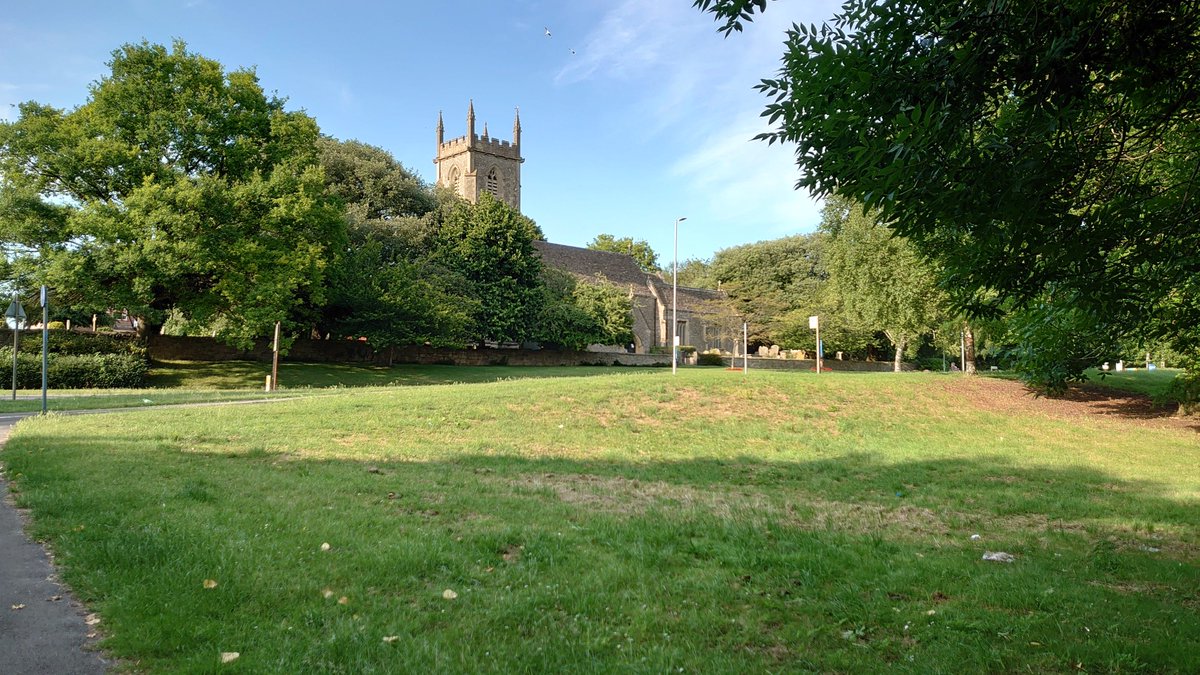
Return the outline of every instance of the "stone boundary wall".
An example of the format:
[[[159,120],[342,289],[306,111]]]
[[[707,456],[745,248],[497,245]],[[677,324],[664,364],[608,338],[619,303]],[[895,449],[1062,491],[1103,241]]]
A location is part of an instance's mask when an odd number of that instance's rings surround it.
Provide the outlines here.
[[[758,357],[750,355],[748,366],[749,370],[784,370],[815,371],[815,360],[807,359],[786,359],[767,357]],[[891,372],[894,364],[890,361],[860,361],[828,359],[822,359],[823,367],[833,371],[854,372]],[[723,359],[727,366],[733,368],[741,368],[743,364],[743,357],[727,357]],[[911,371],[915,369],[911,363],[902,363],[902,370]]]
[[[587,365],[670,366],[670,354],[636,354],[621,352],[589,352],[484,348],[474,349],[447,349],[422,346],[398,347],[392,350],[375,351],[364,341],[340,341],[297,340],[283,360],[295,362],[386,364],[461,365],[562,366]],[[158,360],[211,361],[244,360],[270,362],[272,356],[269,341],[260,342],[246,351],[203,337],[153,336],[149,342],[151,358]],[[814,360],[784,359],[750,356],[749,370],[783,370],[812,371],[815,366]],[[893,370],[891,361],[874,362],[825,360],[824,365],[833,371],[886,372]],[[741,368],[742,357],[724,357],[726,367]],[[912,364],[903,364],[904,370],[913,370]]]
[[[557,366],[592,365],[670,366],[670,354],[647,354],[482,348],[476,349],[447,349],[424,346],[412,346],[376,351],[365,342],[339,340],[335,341],[297,340],[282,360],[297,362],[386,364],[467,365]],[[157,360],[211,361],[244,360],[270,362],[272,355],[269,342],[262,341],[247,351],[229,346],[210,338],[199,337],[155,336],[150,339],[150,355]]]

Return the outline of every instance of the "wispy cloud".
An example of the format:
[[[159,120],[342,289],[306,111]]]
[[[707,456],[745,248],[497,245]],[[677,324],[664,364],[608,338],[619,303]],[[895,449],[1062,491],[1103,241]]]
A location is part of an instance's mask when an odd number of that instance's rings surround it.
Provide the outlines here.
[[[637,0],[626,0],[606,14],[595,29],[575,49],[575,57],[556,74],[555,84],[569,84],[597,77],[621,79],[639,78],[654,70],[663,63],[664,55],[670,52],[664,48],[672,42],[680,31],[679,22],[670,20],[679,8],[667,3],[658,2],[648,3]]]
[[[672,174],[684,182],[694,203],[704,204],[712,217],[738,227],[754,230],[760,240],[813,229],[819,218],[820,204],[805,192],[795,190],[794,185],[798,176],[793,157],[787,146],[770,145],[753,137],[767,129],[755,114],[748,114],[733,126],[697,140],[696,150],[680,158],[671,168]]]
[[[819,220],[820,203],[794,188],[798,175],[791,147],[753,140],[754,136],[769,129],[759,114],[768,101],[753,87],[763,78],[773,76],[778,69],[786,31],[801,10],[814,18],[830,16],[837,1],[807,2],[803,7],[781,0],[745,28],[747,32],[723,39],[709,16],[699,13],[689,4],[624,0],[601,19],[577,59],[557,73],[556,83],[564,86],[585,80],[607,78],[641,92],[634,102],[639,119],[651,121],[638,127],[648,145],[687,149],[669,168],[670,174],[685,185],[695,205],[704,204],[708,217],[728,228],[751,228],[760,240],[813,229]]]

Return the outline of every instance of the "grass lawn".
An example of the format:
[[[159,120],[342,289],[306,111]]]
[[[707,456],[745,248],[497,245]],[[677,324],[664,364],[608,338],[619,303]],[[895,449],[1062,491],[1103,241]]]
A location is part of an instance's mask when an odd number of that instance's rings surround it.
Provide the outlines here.
[[[1200,672],[1200,482],[1198,425],[1178,420],[1104,416],[1025,395],[1013,381],[937,374],[816,374],[647,369],[601,375],[355,391],[253,407],[147,410],[92,417],[53,416],[22,421],[1,453],[19,505],[32,508],[34,534],[53,546],[63,577],[101,618],[104,648],[136,669],[152,672],[651,672]],[[984,552],[1010,552],[1012,563],[983,561]],[[220,667],[220,652],[239,652],[240,659]]]
[[[1180,369],[1168,368],[1149,370],[1140,368],[1119,372],[1112,371],[1104,372],[1097,369],[1088,369],[1087,374],[1091,383],[1142,394],[1156,398],[1162,397],[1176,376],[1184,372]]]
[[[488,366],[475,367],[402,365],[389,367],[361,365],[294,363],[280,363],[280,390],[269,394],[263,392],[265,376],[271,373],[270,363],[243,361],[218,362],[156,361],[151,369],[148,389],[50,390],[46,407],[51,411],[87,410],[284,397],[309,396],[329,393],[323,389],[343,387],[379,387],[490,382],[508,379],[612,375],[615,369],[607,367],[510,367]],[[41,390],[19,390],[15,401],[8,396],[0,396],[0,414],[41,410]]]
[[[417,365],[376,366],[342,364],[281,362],[279,369],[280,389],[340,387],[392,386],[492,382],[502,379],[565,377],[611,374],[615,371],[610,367],[536,367]],[[266,376],[271,373],[271,363],[247,361],[214,362],[156,361],[150,373],[150,384],[156,387],[173,388],[235,390],[250,388],[263,389]]]

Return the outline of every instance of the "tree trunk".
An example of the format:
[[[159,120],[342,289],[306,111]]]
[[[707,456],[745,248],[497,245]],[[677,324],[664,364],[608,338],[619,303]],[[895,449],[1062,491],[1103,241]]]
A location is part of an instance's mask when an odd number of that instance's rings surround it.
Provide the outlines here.
[[[903,354],[908,340],[902,338],[894,343],[896,348],[894,362],[894,372],[903,372],[901,367],[903,358]]]
[[[976,373],[975,339],[972,328],[969,323],[964,323],[963,328],[964,373],[968,375],[972,375]]]

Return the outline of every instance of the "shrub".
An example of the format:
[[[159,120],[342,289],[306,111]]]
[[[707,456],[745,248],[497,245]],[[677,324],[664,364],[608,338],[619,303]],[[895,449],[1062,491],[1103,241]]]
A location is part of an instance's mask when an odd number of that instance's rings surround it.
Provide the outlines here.
[[[148,351],[145,345],[130,334],[92,334],[61,330],[53,331],[49,335],[49,350],[51,354],[74,355],[125,354],[133,355],[148,361]],[[39,331],[22,332],[20,353],[40,354],[42,337]],[[0,344],[12,345],[12,332],[5,331],[0,334]],[[11,363],[11,350],[8,357]]]
[[[145,359],[133,354],[96,354],[74,355],[50,354],[48,360],[48,387],[54,389],[127,388],[143,388],[149,368]],[[41,355],[20,352],[17,359],[17,387],[23,389],[39,389],[41,385]],[[12,348],[0,348],[0,364],[7,364],[8,377],[0,376],[0,381],[11,383]]]
[[[47,324],[48,330],[54,331],[61,330],[65,329],[65,323],[61,321],[52,321]]]
[[[723,366],[726,364],[720,354],[712,353],[700,353],[697,358],[697,366]]]
[[[1200,414],[1200,374],[1190,370],[1176,376],[1167,389],[1163,398],[1176,401],[1180,406],[1179,414],[1186,415]]]
[[[696,352],[697,350],[695,346],[687,345],[681,345],[679,348],[680,354],[683,356],[690,356]]]

